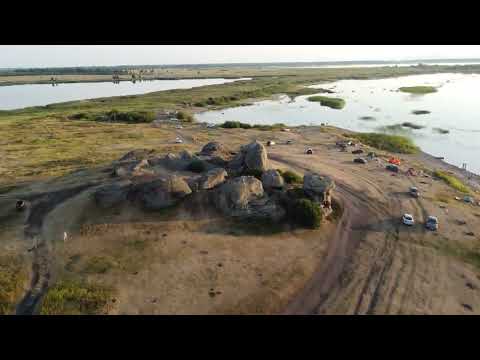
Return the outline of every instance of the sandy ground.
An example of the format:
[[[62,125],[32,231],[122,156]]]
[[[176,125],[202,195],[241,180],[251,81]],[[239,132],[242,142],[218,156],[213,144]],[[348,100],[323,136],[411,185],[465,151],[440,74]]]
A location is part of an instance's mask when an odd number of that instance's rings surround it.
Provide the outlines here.
[[[431,178],[406,176],[403,171],[411,167],[439,168],[446,165],[423,154],[403,156],[402,172],[395,176],[385,170],[385,160],[373,161],[365,165],[353,163],[354,154],[339,151],[334,145],[341,132],[335,129],[301,127],[289,132],[266,132],[240,129],[214,130],[217,140],[234,148],[254,139],[261,141],[275,140],[277,145],[268,148],[272,168],[291,168],[299,173],[314,171],[331,176],[338,183],[334,196],[343,207],[343,215],[335,222],[326,224],[319,230],[286,230],[280,233],[256,233],[208,211],[192,211],[187,204],[173,214],[145,214],[130,208],[100,211],[93,205],[91,194],[96,185],[62,201],[46,215],[42,224],[42,238],[46,245],[42,254],[46,266],[44,283],[51,285],[59,279],[73,275],[114,287],[116,291],[112,314],[419,314],[480,314],[480,272],[477,259],[480,229],[480,207],[453,200],[458,194],[442,182]],[[6,210],[1,223],[10,230],[0,237],[2,249],[8,248],[25,256],[29,243],[20,237],[24,219]],[[93,171],[69,176],[48,183],[30,185],[29,192],[72,186],[81,175],[82,182],[106,179],[106,173]],[[194,140],[200,130],[197,125],[178,130],[171,127],[172,137],[179,136],[186,140],[184,147],[198,152],[202,146]],[[425,231],[422,224],[429,214],[439,217],[440,227],[438,232]],[[104,272],[87,272],[89,261],[100,257],[109,264]],[[403,226],[399,220],[404,213],[414,214],[417,224],[412,227]],[[417,186],[423,195],[416,200],[407,194],[409,186]],[[306,147],[314,148],[314,155],[304,155]],[[61,237],[65,230],[70,236],[65,243]],[[294,140],[292,145],[285,145],[287,140]],[[461,175],[459,169],[448,167]]]

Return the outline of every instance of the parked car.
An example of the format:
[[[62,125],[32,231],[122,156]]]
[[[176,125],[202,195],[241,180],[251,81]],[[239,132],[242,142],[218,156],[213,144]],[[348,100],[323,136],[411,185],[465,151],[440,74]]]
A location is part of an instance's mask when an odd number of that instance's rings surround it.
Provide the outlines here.
[[[432,216],[428,216],[428,217],[425,223],[425,227],[430,230],[434,231],[438,230],[438,221],[437,217]]]
[[[473,198],[469,196],[465,196],[463,199],[463,201],[467,203],[474,204],[475,202]]]
[[[176,138],[175,143],[183,143],[183,140],[179,138]]]
[[[361,149],[356,150],[352,151],[352,154],[362,154],[364,151]]]
[[[365,164],[367,164],[367,160],[363,158],[355,158],[354,161],[354,163]]]
[[[409,191],[410,195],[413,197],[418,198],[419,196],[419,192],[417,187],[411,187]]]
[[[311,155],[313,154],[313,149],[309,148],[306,150],[306,154]]]
[[[403,225],[404,224],[408,226],[413,226],[415,222],[413,216],[410,214],[404,214],[402,218]]]
[[[293,144],[293,140],[287,140],[286,144],[289,145]]]
[[[267,146],[271,146],[275,145],[275,142],[273,141],[268,141],[267,144]]]
[[[388,164],[386,167],[386,169],[393,172],[398,173],[399,169],[398,166],[392,164]]]

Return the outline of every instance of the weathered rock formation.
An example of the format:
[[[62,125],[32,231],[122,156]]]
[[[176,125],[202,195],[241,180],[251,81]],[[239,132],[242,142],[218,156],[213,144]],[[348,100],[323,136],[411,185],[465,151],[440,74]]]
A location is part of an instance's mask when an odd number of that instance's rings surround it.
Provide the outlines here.
[[[262,184],[265,190],[274,189],[281,189],[285,186],[284,180],[280,173],[276,170],[271,169],[273,170],[268,170],[263,173],[261,178]]]

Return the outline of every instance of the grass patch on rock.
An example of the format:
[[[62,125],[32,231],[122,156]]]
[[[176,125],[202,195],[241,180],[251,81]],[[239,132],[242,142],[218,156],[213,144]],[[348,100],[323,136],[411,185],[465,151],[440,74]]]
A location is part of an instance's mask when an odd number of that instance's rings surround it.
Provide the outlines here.
[[[298,184],[303,182],[303,177],[300,175],[290,170],[282,171],[284,170],[277,169],[277,170],[283,178],[286,184]]]
[[[188,165],[187,170],[193,172],[200,173],[206,170],[206,167],[204,162],[200,160],[194,160]]]
[[[359,133],[350,135],[350,136],[359,140],[363,143],[370,146],[374,147],[380,150],[383,150],[395,153],[412,154],[417,153],[419,149],[410,139],[403,136],[397,135],[393,135],[377,133]]]
[[[329,107],[333,109],[342,109],[345,105],[345,100],[344,100],[340,98],[334,98],[323,96],[312,96],[307,98],[308,101],[314,102],[318,102],[323,106]]]
[[[403,87],[399,88],[399,91],[407,93],[416,94],[422,94],[433,93],[437,92],[437,89],[435,87],[429,86],[414,86],[410,87]]]
[[[454,189],[459,191],[463,193],[469,194],[471,192],[468,186],[466,185],[460,180],[454,176],[439,170],[438,170],[434,172],[434,176],[442,180],[448,185]]]

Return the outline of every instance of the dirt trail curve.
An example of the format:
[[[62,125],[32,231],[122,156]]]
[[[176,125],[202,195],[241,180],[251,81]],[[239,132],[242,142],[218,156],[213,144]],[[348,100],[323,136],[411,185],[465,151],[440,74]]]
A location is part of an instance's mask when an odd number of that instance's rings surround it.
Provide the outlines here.
[[[51,258],[49,248],[49,239],[44,237],[42,233],[42,227],[45,217],[57,206],[64,201],[95,185],[95,183],[88,183],[76,187],[60,190],[43,194],[44,195],[37,194],[29,200],[32,201],[29,213],[26,221],[25,238],[33,243],[32,278],[30,287],[24,297],[17,306],[16,311],[16,315],[30,315],[35,313],[36,307],[48,288],[49,282],[51,275]]]
[[[344,209],[336,231],[329,243],[325,260],[314,274],[303,290],[285,309],[285,314],[310,314],[329,313],[340,306],[343,313],[374,313],[379,297],[380,288],[393,261],[398,241],[400,228],[397,220],[391,217],[398,212],[399,199],[388,197],[370,176],[350,173],[349,168],[332,168],[322,163],[322,171],[312,164],[316,164],[315,155],[306,160],[289,155],[270,154],[271,160],[304,171],[314,171],[327,174],[337,182],[336,198]],[[353,268],[353,260],[360,245],[365,242],[374,242],[376,248],[365,263],[361,264],[364,268],[360,272],[364,274],[363,280],[357,277],[358,268]],[[348,304],[344,299],[349,297]]]

